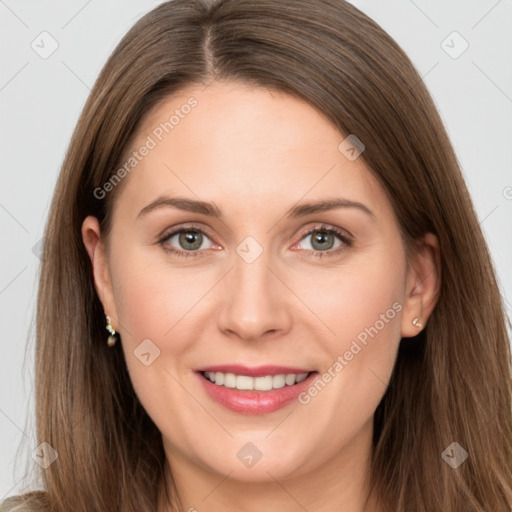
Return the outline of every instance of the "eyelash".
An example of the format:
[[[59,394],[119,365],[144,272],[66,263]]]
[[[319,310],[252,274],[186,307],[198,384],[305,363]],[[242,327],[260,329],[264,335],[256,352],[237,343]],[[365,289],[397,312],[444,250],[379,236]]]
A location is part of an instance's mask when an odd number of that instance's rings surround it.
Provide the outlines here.
[[[352,246],[353,241],[345,232],[340,229],[323,224],[320,224],[310,229],[301,236],[300,241],[301,241],[308,236],[316,232],[322,232],[328,234],[334,234],[340,239],[342,243],[338,248],[325,251],[307,250],[305,256],[308,258],[315,258],[334,257],[345,251]]]
[[[306,257],[311,258],[321,258],[335,256],[351,247],[353,242],[351,238],[346,233],[340,229],[323,224],[318,224],[301,235],[299,242],[308,236],[316,232],[322,232],[328,234],[335,234],[343,243],[337,248],[324,251],[310,250],[306,250]],[[175,256],[185,258],[202,256],[200,251],[180,251],[165,245],[166,242],[175,235],[187,231],[196,231],[211,238],[204,230],[192,225],[181,226],[164,235],[158,240],[158,244],[167,252],[171,253]]]

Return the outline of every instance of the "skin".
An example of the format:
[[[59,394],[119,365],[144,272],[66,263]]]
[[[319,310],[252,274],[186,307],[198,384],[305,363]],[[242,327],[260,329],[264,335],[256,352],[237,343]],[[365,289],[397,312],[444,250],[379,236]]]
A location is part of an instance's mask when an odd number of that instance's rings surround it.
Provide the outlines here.
[[[362,512],[368,486],[365,476],[369,466],[374,413],[389,382],[400,338],[414,336],[420,331],[411,321],[417,316],[424,325],[434,307],[439,289],[439,246],[434,234],[425,236],[420,249],[407,261],[395,214],[383,189],[360,157],[351,162],[337,148],[344,137],[322,115],[305,102],[282,93],[231,82],[215,82],[208,86],[189,86],[152,109],[139,128],[130,150],[138,149],[155,128],[193,95],[199,103],[123,180],[114,203],[112,229],[107,241],[102,235],[95,217],[86,217],[81,233],[93,266],[95,286],[106,313],[120,337],[134,389],[163,436],[165,451],[184,510],[236,511],[327,511]],[[208,398],[193,370],[201,366],[226,363],[253,365],[276,364],[327,371],[364,329],[372,326],[396,302],[402,308],[327,385],[304,406],[296,401],[273,413],[250,417],[227,409]],[[157,242],[164,231],[189,222],[205,233],[197,257],[179,258]],[[223,213],[222,219],[165,206],[138,217],[142,208],[166,195],[213,202]],[[374,219],[358,208],[338,208],[293,219],[284,216],[294,204],[338,197],[362,203],[373,212]],[[342,229],[353,236],[350,247],[334,235],[325,242],[323,256],[313,255],[314,236],[304,234],[321,223]],[[160,356],[147,367],[134,354],[134,350],[148,337],[160,349]],[[264,249],[261,255],[249,265],[235,249],[249,235]],[[263,457],[250,469],[240,462],[236,454],[248,441],[257,446]],[[188,247],[175,236],[164,244],[184,253]],[[366,510],[379,511],[378,497],[372,495]],[[169,510],[162,501],[159,511]]]

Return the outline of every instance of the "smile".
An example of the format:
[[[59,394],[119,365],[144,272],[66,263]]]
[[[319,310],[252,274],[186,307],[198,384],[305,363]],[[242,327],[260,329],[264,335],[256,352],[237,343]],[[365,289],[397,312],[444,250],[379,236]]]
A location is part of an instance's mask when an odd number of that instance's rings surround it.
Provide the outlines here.
[[[271,413],[295,402],[298,404],[298,395],[309,387],[318,374],[318,371],[312,371],[305,368],[296,368],[280,366],[264,366],[256,368],[238,365],[219,365],[200,368],[196,369],[194,373],[198,378],[203,389],[209,399],[229,410],[238,413],[248,415],[261,415]]]

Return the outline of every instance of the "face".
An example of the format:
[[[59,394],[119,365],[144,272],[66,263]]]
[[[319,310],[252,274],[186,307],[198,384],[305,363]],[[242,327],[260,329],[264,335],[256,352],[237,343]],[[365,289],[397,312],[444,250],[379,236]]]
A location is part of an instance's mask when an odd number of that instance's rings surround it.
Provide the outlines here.
[[[105,310],[120,336],[133,386],[143,405],[161,432],[168,458],[172,463],[243,480],[260,481],[308,474],[339,457],[366,457],[371,436],[373,416],[389,382],[400,338],[418,333],[410,320],[429,312],[425,299],[429,284],[407,263],[397,221],[386,194],[362,159],[341,143],[345,138],[320,113],[302,101],[278,92],[236,83],[214,83],[209,86],[191,86],[167,99],[148,114],[137,133],[126,161],[132,155],[114,204],[111,232],[106,246],[94,218],[87,218],[83,227],[84,240],[93,261],[96,286]]]

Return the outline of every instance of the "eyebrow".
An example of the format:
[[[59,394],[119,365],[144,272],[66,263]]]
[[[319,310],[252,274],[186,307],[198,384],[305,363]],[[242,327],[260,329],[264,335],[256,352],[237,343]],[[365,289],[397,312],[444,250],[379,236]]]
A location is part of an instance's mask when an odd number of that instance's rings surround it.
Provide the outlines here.
[[[168,207],[174,208],[190,212],[202,214],[217,218],[222,218],[222,213],[214,203],[207,202],[180,197],[161,197],[144,207],[138,214],[138,218],[142,217],[150,212],[161,208]],[[292,218],[297,218],[312,214],[339,208],[356,208],[368,215],[373,220],[377,219],[374,214],[367,206],[359,202],[341,198],[332,198],[319,201],[297,204],[289,209],[283,217]]]

